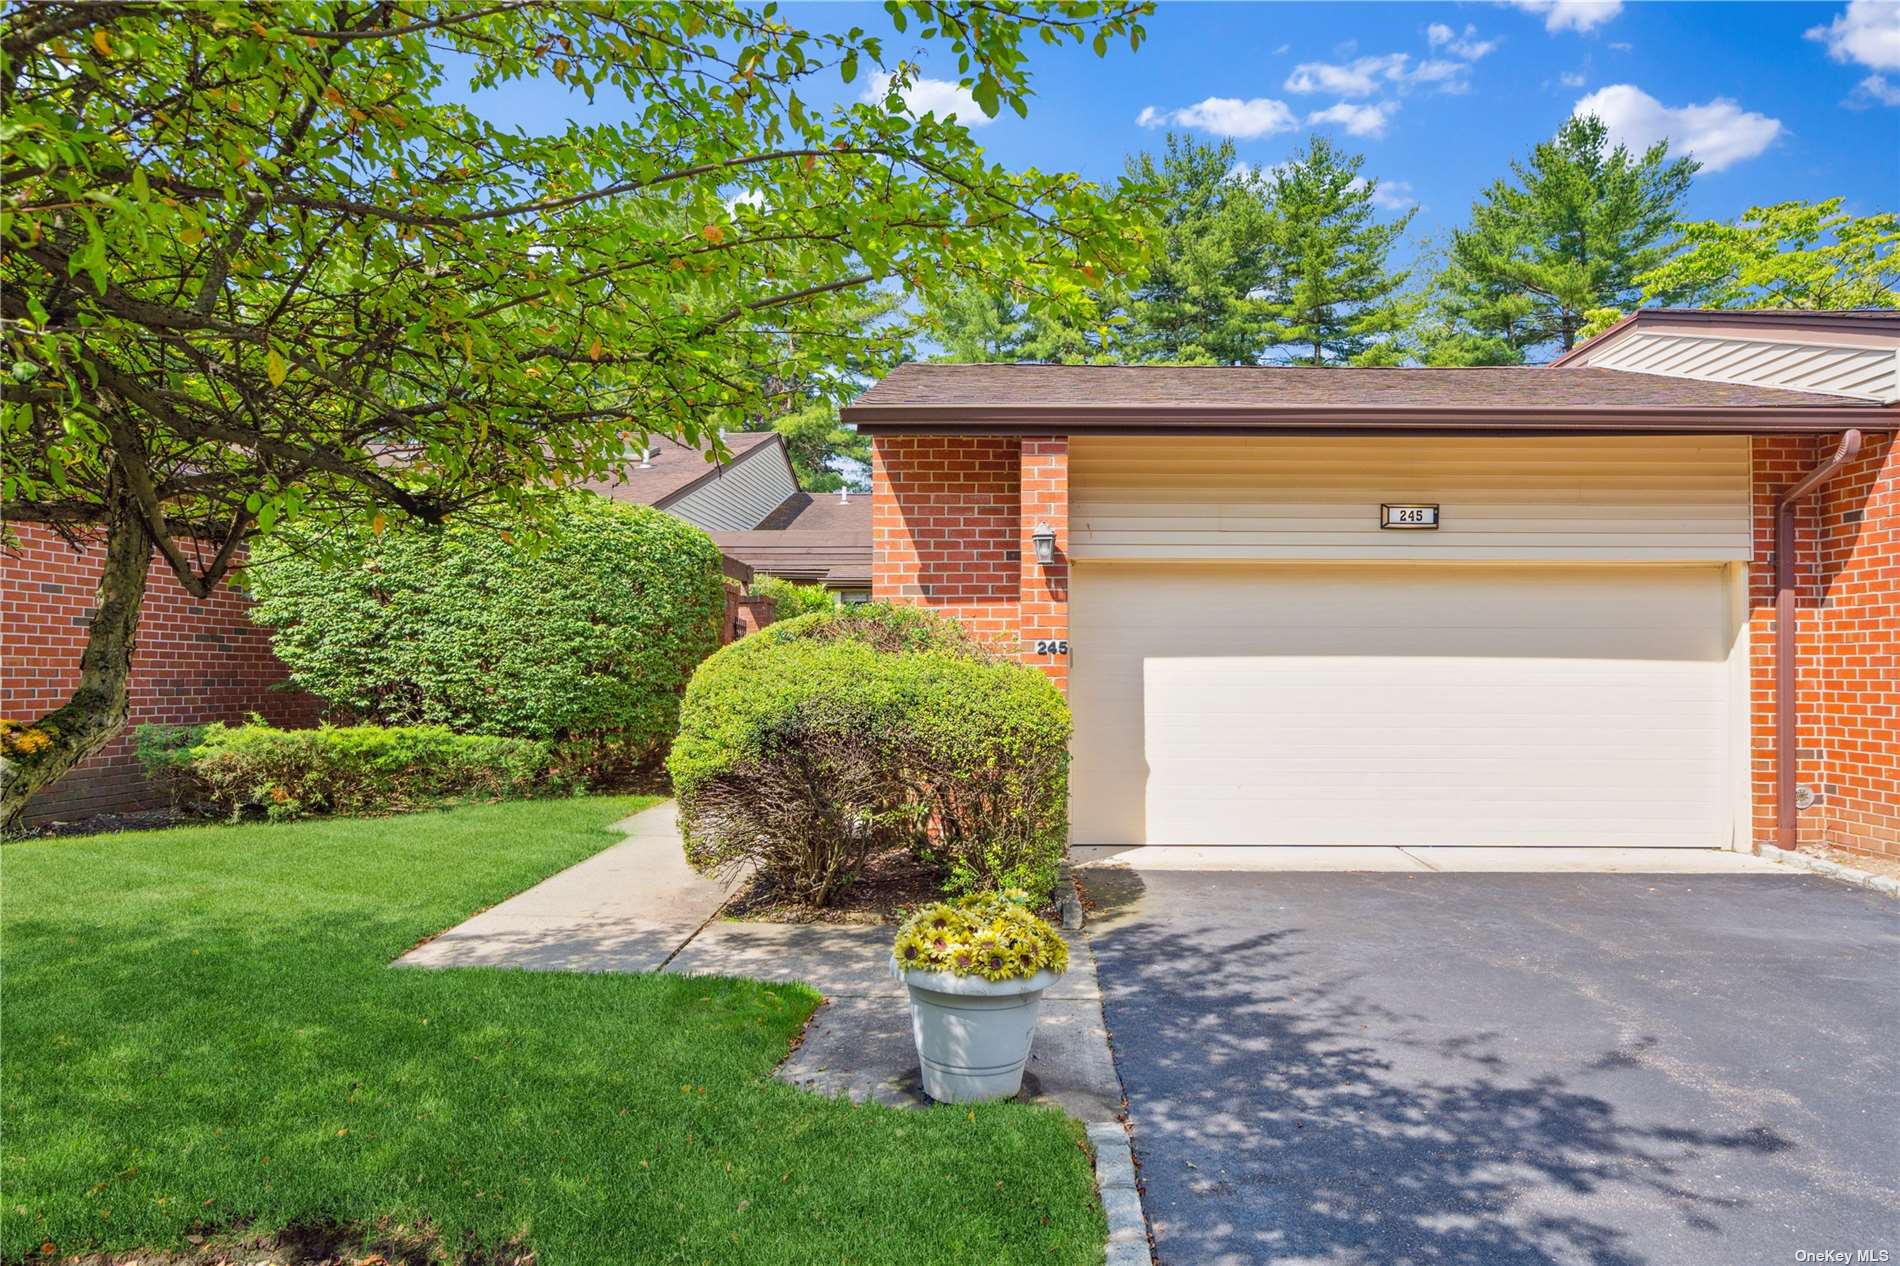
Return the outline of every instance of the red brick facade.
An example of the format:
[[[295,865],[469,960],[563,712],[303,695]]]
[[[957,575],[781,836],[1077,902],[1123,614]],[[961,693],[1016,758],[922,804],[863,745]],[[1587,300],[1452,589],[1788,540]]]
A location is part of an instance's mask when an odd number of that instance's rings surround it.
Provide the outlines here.
[[[877,599],[922,605],[959,618],[974,634],[1037,666],[1066,689],[1067,661],[1061,654],[1035,654],[1035,642],[1067,639],[1067,437],[881,436],[873,441],[873,596]],[[1044,523],[1056,532],[1056,563],[1038,564],[1032,534]]]
[[[286,670],[272,653],[267,632],[247,619],[248,599],[227,585],[202,602],[188,594],[161,560],[151,569],[133,664],[130,724],[109,746],[38,797],[28,811],[29,822],[148,807],[157,802],[133,753],[131,728],[143,724],[239,720],[255,710],[278,724],[313,724],[316,701],[300,694],[270,688],[286,680]],[[0,552],[0,716],[31,719],[63,704],[76,681],[99,573],[96,555],[77,553],[49,530],[33,523],[11,525],[20,548]]]
[[[1802,508],[1798,520],[1801,785],[1814,789],[1817,801],[1800,815],[1801,841],[1900,857],[1900,456],[1890,435],[1869,435],[1862,456]],[[1068,659],[1033,653],[1036,641],[1068,638],[1067,437],[879,436],[874,440],[874,597],[932,607],[963,619],[974,631],[1042,669],[1066,688]],[[1832,451],[1836,437],[1754,441],[1755,547],[1749,576],[1753,841],[1769,847],[1774,837],[1774,506],[1779,493]],[[1056,533],[1056,563],[1036,563],[1032,534],[1040,523]]]
[[[1799,841],[1900,858],[1900,453],[1891,434],[1868,434],[1860,457],[1798,508],[1796,519],[1798,694],[1797,783],[1815,792],[1814,804],[1798,814]],[[1754,841],[1766,848],[1774,839],[1774,512],[1779,493],[1832,452],[1838,437],[1758,439],[1754,447],[1755,556],[1750,573]]]

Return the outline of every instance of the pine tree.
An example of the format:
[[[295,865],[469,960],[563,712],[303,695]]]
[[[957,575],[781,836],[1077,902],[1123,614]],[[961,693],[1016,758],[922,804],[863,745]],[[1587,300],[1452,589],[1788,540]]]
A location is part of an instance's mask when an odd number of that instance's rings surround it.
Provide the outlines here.
[[[1643,293],[1637,277],[1660,264],[1668,254],[1679,209],[1700,164],[1689,158],[1669,159],[1667,142],[1659,142],[1637,157],[1621,144],[1611,146],[1606,125],[1593,115],[1568,120],[1553,139],[1535,146],[1527,160],[1512,163],[1513,179],[1496,181],[1473,206],[1470,226],[1453,234],[1449,263],[1439,282],[1446,308],[1468,336],[1501,342],[1517,360],[1552,345],[1568,351],[1596,309],[1633,307]]]
[[[1125,167],[1129,181],[1152,197],[1159,221],[1159,244],[1145,274],[1132,287],[1126,343],[1128,359],[1146,362],[1240,364],[1257,363],[1264,351],[1264,318],[1255,295],[1261,283],[1269,224],[1262,181],[1238,162],[1234,143],[1204,144],[1170,133],[1163,155],[1132,155]]]
[[[1270,344],[1286,349],[1294,363],[1321,365],[1359,362],[1391,363],[1396,359],[1393,338],[1406,326],[1406,308],[1399,298],[1408,273],[1389,268],[1391,250],[1410,222],[1412,211],[1384,224],[1377,221],[1376,181],[1360,176],[1364,156],[1343,153],[1324,138],[1315,137],[1291,159],[1273,170],[1265,185],[1269,222],[1260,289],[1270,323],[1264,332]]]

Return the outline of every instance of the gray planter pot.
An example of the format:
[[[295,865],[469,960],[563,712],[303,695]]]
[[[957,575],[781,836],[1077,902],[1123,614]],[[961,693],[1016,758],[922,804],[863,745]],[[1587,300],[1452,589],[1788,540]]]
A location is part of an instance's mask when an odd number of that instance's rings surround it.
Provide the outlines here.
[[[968,1103],[1012,1097],[1019,1091],[1039,1015],[1042,993],[1060,977],[1045,969],[1028,978],[996,981],[944,972],[905,971],[892,966],[908,987],[915,1040],[926,1094],[939,1102]]]

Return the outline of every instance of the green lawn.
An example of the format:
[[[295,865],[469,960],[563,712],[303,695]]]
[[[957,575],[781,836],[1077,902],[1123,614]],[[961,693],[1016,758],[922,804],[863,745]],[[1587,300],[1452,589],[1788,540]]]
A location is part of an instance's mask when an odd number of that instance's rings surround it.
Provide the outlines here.
[[[647,802],[605,797],[481,806],[386,819],[211,827],[15,843],[0,848],[0,1003],[5,1009],[0,1254],[13,1261],[50,1239],[60,1250],[182,1246],[198,1230],[395,1222],[432,1227],[453,1257],[521,1244],[544,1266],[625,1262],[830,1263],[1101,1262],[1104,1231],[1078,1126],[1054,1112],[1013,1105],[906,1112],[828,1100],[781,1085],[769,1076],[818,999],[805,989],[709,978],[390,969],[386,964],[416,942],[614,842],[607,826]]]

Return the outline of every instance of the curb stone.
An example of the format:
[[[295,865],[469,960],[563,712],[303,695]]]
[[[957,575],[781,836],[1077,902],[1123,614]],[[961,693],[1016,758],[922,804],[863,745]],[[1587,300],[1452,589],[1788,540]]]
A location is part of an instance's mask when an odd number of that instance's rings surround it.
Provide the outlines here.
[[[1777,850],[1774,860],[1792,867],[1823,875],[1894,897],[1900,897],[1900,880],[1874,874],[1827,860],[1799,853]]]
[[[1088,1125],[1087,1134],[1094,1148],[1097,1182],[1107,1222],[1108,1232],[1106,1266],[1150,1266],[1152,1261],[1145,1220],[1137,1188],[1130,1141],[1126,1129],[1118,1122],[1110,1121]]]

